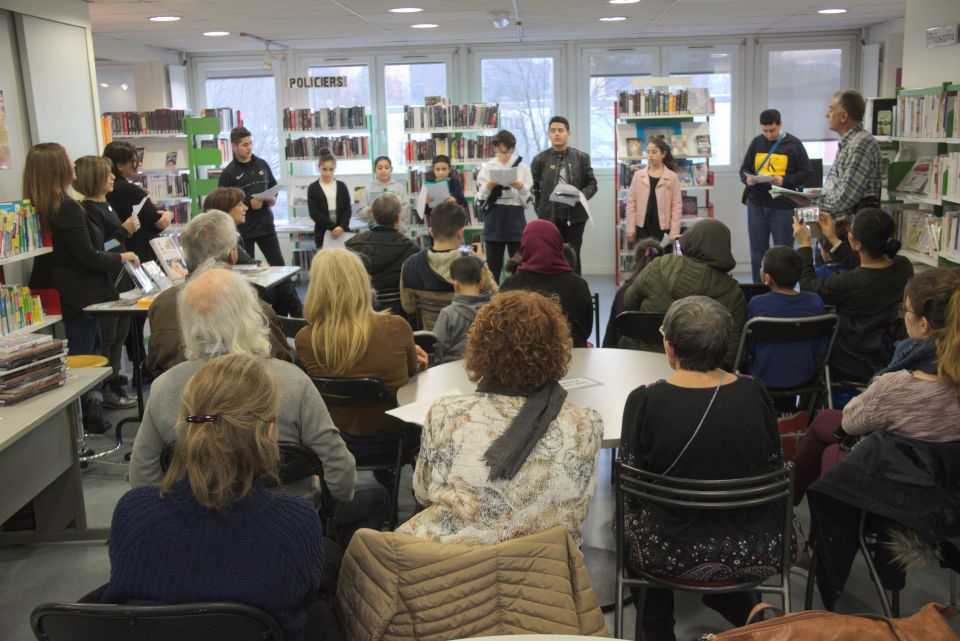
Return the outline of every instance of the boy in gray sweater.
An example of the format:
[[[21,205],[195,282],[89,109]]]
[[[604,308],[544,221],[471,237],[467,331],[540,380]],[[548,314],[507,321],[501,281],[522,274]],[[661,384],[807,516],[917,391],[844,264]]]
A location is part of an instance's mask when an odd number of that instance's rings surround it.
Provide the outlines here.
[[[432,360],[434,365],[462,358],[465,352],[468,331],[480,307],[490,300],[490,292],[481,293],[480,286],[484,265],[482,260],[472,255],[462,255],[450,263],[450,273],[455,292],[451,303],[441,310],[433,330],[437,337],[435,349]]]

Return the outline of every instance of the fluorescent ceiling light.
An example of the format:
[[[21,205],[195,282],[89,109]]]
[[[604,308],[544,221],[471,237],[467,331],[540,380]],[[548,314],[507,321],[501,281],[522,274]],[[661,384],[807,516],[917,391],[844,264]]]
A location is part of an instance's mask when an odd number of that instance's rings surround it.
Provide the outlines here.
[[[109,83],[105,82],[100,82],[99,85],[102,88],[108,88],[110,87]]]
[[[830,8],[818,10],[818,13],[823,14],[842,14],[847,12],[847,9],[843,8]]]
[[[211,31],[202,33],[204,36],[213,37],[217,37],[226,36],[230,35],[230,32],[224,31]]]
[[[424,11],[422,8],[412,7],[399,7],[388,10],[391,12],[396,13],[416,13]]]
[[[437,28],[438,26],[437,24],[427,23],[420,23],[411,25],[411,28],[420,29],[428,29]]]
[[[608,0],[608,3],[617,5],[630,4],[638,3],[641,1],[639,0]]]
[[[623,21],[627,19],[625,16],[612,16],[608,17],[603,17],[599,19],[600,21],[609,22]]]
[[[179,21],[181,18],[177,16],[154,16],[149,18],[150,21],[157,22],[170,22]]]

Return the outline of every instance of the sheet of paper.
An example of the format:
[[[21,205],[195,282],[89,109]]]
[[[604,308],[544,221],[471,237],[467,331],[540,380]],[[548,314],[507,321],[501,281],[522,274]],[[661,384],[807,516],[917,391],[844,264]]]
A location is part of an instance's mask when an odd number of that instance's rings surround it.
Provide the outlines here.
[[[795,196],[811,200],[815,200],[818,196],[811,192],[807,193],[776,186],[772,186],[770,191],[771,197],[786,196]]]
[[[324,233],[323,242],[323,249],[336,248],[345,248],[345,242],[357,234],[350,232],[343,232],[339,237],[334,238],[329,230]]]
[[[508,186],[513,182],[518,181],[518,173],[517,168],[511,168],[493,169],[489,170],[490,179],[500,185],[504,186]]]
[[[437,206],[450,196],[449,184],[447,180],[435,182],[425,182],[424,186],[427,190],[429,196],[432,198],[431,207]]]
[[[427,201],[428,189],[422,188],[418,193],[415,208],[418,215],[421,220],[425,217],[425,210],[427,205]]]
[[[149,198],[149,196],[145,196],[138,204],[134,205],[131,212],[131,216],[135,217],[139,217],[140,211],[142,210]]]
[[[560,386],[564,389],[568,391],[576,389],[602,385],[602,383],[592,379],[584,377],[573,377],[575,378],[564,379],[559,381]]]
[[[273,187],[263,192],[256,194],[251,195],[251,199],[266,200],[271,199],[276,197],[279,192],[280,188],[279,183]]]
[[[592,227],[594,224],[592,213],[587,199],[581,191],[575,187],[566,183],[558,183],[549,197],[550,201],[559,203],[570,207],[574,207],[578,203],[582,205],[588,217],[589,221]]]
[[[433,398],[424,399],[386,411],[386,413],[399,419],[405,422],[421,425],[425,423],[427,415],[434,402],[441,397],[449,395],[456,395],[464,393],[457,388],[453,388]]]
[[[768,175],[757,175],[745,174],[747,177],[752,178],[759,184],[771,184],[776,176]]]

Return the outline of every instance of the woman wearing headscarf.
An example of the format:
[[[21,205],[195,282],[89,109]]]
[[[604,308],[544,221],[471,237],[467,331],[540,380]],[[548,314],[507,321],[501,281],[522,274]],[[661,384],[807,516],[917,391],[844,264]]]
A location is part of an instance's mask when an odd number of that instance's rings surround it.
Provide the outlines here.
[[[416,499],[424,508],[397,531],[442,543],[497,543],[563,525],[578,545],[581,539],[581,527],[596,485],[597,457],[603,433],[602,420],[596,410],[571,404],[559,382],[566,373],[571,356],[571,338],[558,303],[533,292],[516,291],[498,294],[480,309],[468,335],[465,367],[471,380],[479,382],[476,392],[441,397],[432,406],[423,427],[421,447],[413,481]]]
[[[562,236],[554,224],[546,220],[535,220],[527,224],[521,237],[521,252],[522,262],[516,273],[508,278],[501,284],[500,291],[521,290],[535,291],[545,295],[557,297],[569,324],[574,347],[586,347],[588,338],[593,329],[592,299],[588,284],[583,278],[576,274],[564,255]]]

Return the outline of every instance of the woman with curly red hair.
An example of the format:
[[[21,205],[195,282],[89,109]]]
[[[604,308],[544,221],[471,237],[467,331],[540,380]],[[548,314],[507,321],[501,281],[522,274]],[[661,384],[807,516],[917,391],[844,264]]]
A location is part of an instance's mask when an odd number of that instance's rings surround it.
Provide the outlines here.
[[[569,327],[559,304],[535,292],[517,291],[498,294],[479,311],[467,337],[466,370],[478,387],[474,393],[442,397],[433,404],[423,428],[421,447],[413,481],[417,502],[426,507],[397,531],[439,542],[494,543],[523,536],[563,524],[577,544],[596,482],[597,457],[603,432],[602,418],[594,409],[571,405],[558,381],[566,374],[572,354]]]

